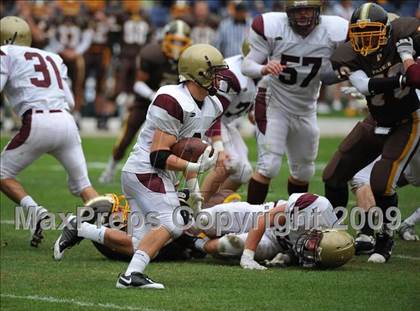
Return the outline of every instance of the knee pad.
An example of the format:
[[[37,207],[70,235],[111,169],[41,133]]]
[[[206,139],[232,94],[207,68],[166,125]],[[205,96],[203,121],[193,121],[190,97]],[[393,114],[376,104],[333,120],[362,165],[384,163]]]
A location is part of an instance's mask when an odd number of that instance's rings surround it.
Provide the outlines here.
[[[246,163],[241,163],[233,173],[228,177],[233,181],[242,184],[247,184],[250,179],[253,173],[252,168],[249,162],[244,162]]]
[[[266,177],[270,179],[271,179],[275,178],[278,174],[280,169],[282,157],[281,155],[272,155],[274,156],[270,157],[270,161],[258,161],[257,168],[257,172]]]
[[[218,253],[223,256],[230,257],[240,257],[243,251],[244,247],[244,243],[237,235],[231,234],[229,234],[224,236],[219,239],[218,248]]]
[[[291,163],[290,168],[290,172],[292,177],[300,181],[307,182],[312,178],[315,173],[315,163],[312,161],[308,162],[295,163],[295,164]]]
[[[86,188],[91,186],[90,180],[89,179],[87,175],[86,176],[82,176],[76,179],[77,178],[73,178],[69,177],[68,180],[68,186],[69,190],[73,195],[78,196],[79,196],[82,191]]]

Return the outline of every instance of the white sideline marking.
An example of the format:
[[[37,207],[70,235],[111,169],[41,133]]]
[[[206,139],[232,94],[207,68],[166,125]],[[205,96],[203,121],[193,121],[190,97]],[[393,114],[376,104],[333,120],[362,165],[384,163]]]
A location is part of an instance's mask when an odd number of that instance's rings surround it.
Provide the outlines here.
[[[404,255],[395,255],[393,256],[399,258],[403,259],[416,260],[416,261],[420,260],[420,257],[416,257]]]
[[[10,225],[14,225],[15,223],[15,221],[13,220],[0,220],[0,224]]]
[[[57,298],[58,297],[45,296],[31,295],[23,296],[11,294],[1,294],[0,298],[1,297],[15,299],[22,299],[38,301],[42,301],[52,303],[71,304],[79,306],[87,307],[91,307],[107,309],[122,310],[130,310],[153,311],[163,311],[165,310],[159,309],[142,308],[131,306],[122,306],[109,303],[101,303],[85,302],[73,299]]]

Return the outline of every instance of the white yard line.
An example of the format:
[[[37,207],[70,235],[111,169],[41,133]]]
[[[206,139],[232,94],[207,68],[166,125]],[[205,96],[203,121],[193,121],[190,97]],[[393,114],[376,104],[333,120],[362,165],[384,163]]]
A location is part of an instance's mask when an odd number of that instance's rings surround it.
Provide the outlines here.
[[[0,297],[5,298],[18,299],[47,302],[49,303],[70,304],[85,307],[100,308],[104,309],[123,310],[130,310],[153,311],[165,311],[161,309],[154,309],[138,307],[118,305],[110,303],[99,303],[87,302],[74,299],[68,299],[56,297],[49,296],[29,295],[21,296],[23,295],[5,294],[1,294]]]
[[[0,224],[10,225],[14,225],[15,223],[15,221],[13,220],[0,220]]]
[[[405,255],[394,255],[390,257],[395,257],[403,259],[413,260],[418,261],[420,260],[420,257],[409,256]]]

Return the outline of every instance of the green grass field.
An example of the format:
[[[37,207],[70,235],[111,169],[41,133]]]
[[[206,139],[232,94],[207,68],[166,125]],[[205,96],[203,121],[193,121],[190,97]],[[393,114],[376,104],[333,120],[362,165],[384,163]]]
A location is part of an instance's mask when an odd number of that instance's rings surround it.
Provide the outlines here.
[[[46,239],[37,250],[29,247],[29,232],[16,229],[12,223],[15,204],[1,194],[1,310],[99,310],[103,309],[118,310],[339,310],[419,310],[420,300],[420,242],[405,242],[397,238],[393,256],[387,265],[367,264],[367,256],[357,257],[345,266],[333,271],[313,271],[296,268],[272,269],[265,271],[247,271],[232,263],[227,264],[211,259],[178,263],[152,263],[145,271],[154,279],[164,283],[167,289],[163,291],[119,290],[115,288],[118,273],[124,271],[127,264],[123,262],[114,262],[107,260],[99,254],[90,242],[85,241],[67,252],[62,262],[54,262],[52,258],[52,245],[60,232],[56,231],[45,232]],[[24,171],[18,178],[36,201],[55,212],[74,211],[81,201],[68,192],[64,170],[53,157],[45,156]],[[98,185],[97,179],[108,158],[113,140],[108,138],[83,139],[91,180],[101,193],[121,191],[118,180],[108,186]],[[323,194],[323,188],[320,176],[323,168],[341,139],[321,139],[316,175],[311,186],[311,192]],[[420,191],[411,186],[399,190],[403,218],[420,206]],[[268,199],[286,198],[286,166],[283,165],[282,174],[274,181]],[[251,159],[255,161],[256,156],[255,145],[249,141]],[[3,137],[1,147],[7,142]]]

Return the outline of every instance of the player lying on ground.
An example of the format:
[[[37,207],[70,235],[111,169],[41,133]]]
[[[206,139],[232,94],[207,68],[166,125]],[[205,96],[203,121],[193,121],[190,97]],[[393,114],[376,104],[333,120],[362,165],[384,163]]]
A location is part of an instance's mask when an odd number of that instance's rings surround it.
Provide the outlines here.
[[[354,251],[353,239],[345,232],[330,231],[322,233],[313,229],[331,228],[336,224],[337,218],[330,203],[324,197],[308,193],[292,194],[287,202],[282,200],[255,206],[245,202],[221,204],[209,209],[212,213],[232,213],[234,221],[229,233],[219,238],[204,240],[200,249],[208,253],[229,258],[241,258],[241,266],[246,269],[266,269],[256,261],[265,261],[268,265],[289,264],[300,264],[308,266],[322,265],[326,267],[332,267],[341,265],[348,261],[353,255]],[[307,239],[316,239],[316,247],[312,248],[312,259],[303,254],[308,246],[304,245]],[[319,250],[319,243],[324,243],[324,251],[314,257],[314,253]],[[207,234],[218,229],[217,227],[203,232]],[[258,215],[254,219],[249,217],[250,214]]]
[[[129,224],[128,225],[129,210],[127,202],[114,194],[109,195],[100,196],[92,200],[86,204],[86,208],[91,210],[90,214],[86,213],[81,215],[80,223],[77,228],[77,223],[76,216],[72,216],[69,220],[70,226],[66,226],[57,240],[54,246],[54,252],[53,256],[55,260],[62,260],[66,250],[79,243],[84,239],[92,241],[96,248],[108,259],[129,261],[137,248],[139,243],[152,226],[145,225],[127,233]],[[181,237],[165,245],[152,260],[186,260],[192,258],[202,257],[204,253],[197,251],[193,246],[195,238],[183,234]],[[178,192],[181,205],[187,205],[186,201],[189,199],[189,192],[186,190]],[[132,219],[135,222],[140,219]],[[139,227],[144,223],[138,223]],[[113,223],[114,227],[110,227]]]
[[[99,195],[92,186],[89,180],[86,164],[76,123],[69,112],[74,106],[74,100],[67,82],[67,68],[59,55],[31,47],[31,32],[28,24],[21,18],[11,16],[0,19],[0,42],[1,46],[0,53],[0,90],[18,115],[22,118],[22,126],[18,133],[8,143],[1,154],[0,184],[1,190],[12,200],[27,210],[31,218],[31,245],[37,247],[43,238],[41,224],[42,220],[48,217],[46,209],[33,200],[16,178],[19,173],[42,155],[49,154],[55,157],[64,167],[68,175],[68,186],[71,193],[80,197],[85,202]]]

